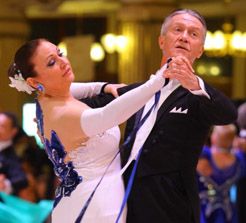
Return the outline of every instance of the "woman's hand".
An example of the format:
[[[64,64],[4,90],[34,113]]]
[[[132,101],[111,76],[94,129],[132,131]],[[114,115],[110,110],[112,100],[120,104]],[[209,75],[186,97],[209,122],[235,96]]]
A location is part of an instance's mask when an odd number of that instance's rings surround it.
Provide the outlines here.
[[[119,96],[117,90],[119,88],[126,86],[126,84],[107,84],[104,89],[105,94],[106,93],[110,93],[116,98]]]

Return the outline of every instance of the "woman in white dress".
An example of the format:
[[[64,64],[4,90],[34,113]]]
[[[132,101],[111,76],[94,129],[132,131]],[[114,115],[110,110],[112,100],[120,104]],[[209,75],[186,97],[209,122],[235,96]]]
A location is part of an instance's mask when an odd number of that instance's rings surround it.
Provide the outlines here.
[[[164,84],[163,71],[158,71],[154,78],[151,79],[141,86],[116,99],[105,107],[97,109],[91,109],[85,104],[76,100],[69,91],[74,78],[71,66],[68,60],[55,45],[43,39],[36,39],[28,42],[16,51],[14,60],[9,69],[8,74],[11,80],[11,86],[23,91],[30,93],[35,90],[38,90],[37,105],[37,119],[39,128],[46,152],[54,165],[54,170],[60,179],[61,183],[57,189],[52,216],[52,222],[57,223],[74,223],[79,215],[87,200],[105,172],[108,167],[108,169],[101,183],[95,193],[85,213],[81,222],[86,223],[111,223],[115,222],[119,212],[124,195],[124,187],[120,172],[121,169],[119,153],[113,161],[113,157],[118,153],[120,135],[120,131],[117,125],[123,122],[142,107]],[[126,208],[125,208],[119,222],[124,223],[126,218]]]

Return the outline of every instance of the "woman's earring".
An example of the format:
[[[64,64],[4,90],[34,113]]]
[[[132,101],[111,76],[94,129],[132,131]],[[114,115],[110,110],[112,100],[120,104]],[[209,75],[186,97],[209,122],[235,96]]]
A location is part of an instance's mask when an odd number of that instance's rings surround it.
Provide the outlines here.
[[[43,86],[43,85],[38,83],[37,86],[37,90],[42,92],[43,96],[45,94],[45,90]]]

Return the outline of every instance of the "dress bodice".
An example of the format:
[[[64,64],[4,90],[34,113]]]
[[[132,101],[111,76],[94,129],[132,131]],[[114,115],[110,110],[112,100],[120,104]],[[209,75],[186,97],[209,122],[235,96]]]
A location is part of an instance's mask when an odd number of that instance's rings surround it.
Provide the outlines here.
[[[105,133],[95,135],[89,138],[85,145],[81,146],[70,152],[68,154],[69,159],[72,161],[75,168],[81,174],[83,178],[92,178],[97,177],[102,175],[104,171],[117,153],[119,147],[120,135],[120,131],[118,126],[116,126],[104,132]],[[114,169],[112,166],[107,173]]]

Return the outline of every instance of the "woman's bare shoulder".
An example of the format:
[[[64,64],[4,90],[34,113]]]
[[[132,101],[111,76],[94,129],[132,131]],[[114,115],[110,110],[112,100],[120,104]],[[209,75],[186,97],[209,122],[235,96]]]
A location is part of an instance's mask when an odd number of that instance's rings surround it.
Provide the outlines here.
[[[44,118],[44,129],[50,134],[51,130],[55,131],[59,137],[63,139],[66,138],[66,141],[70,138],[84,137],[85,135],[81,127],[80,120],[81,115],[83,111],[89,108],[87,105],[81,102],[74,100],[75,101],[50,102],[45,105]]]

